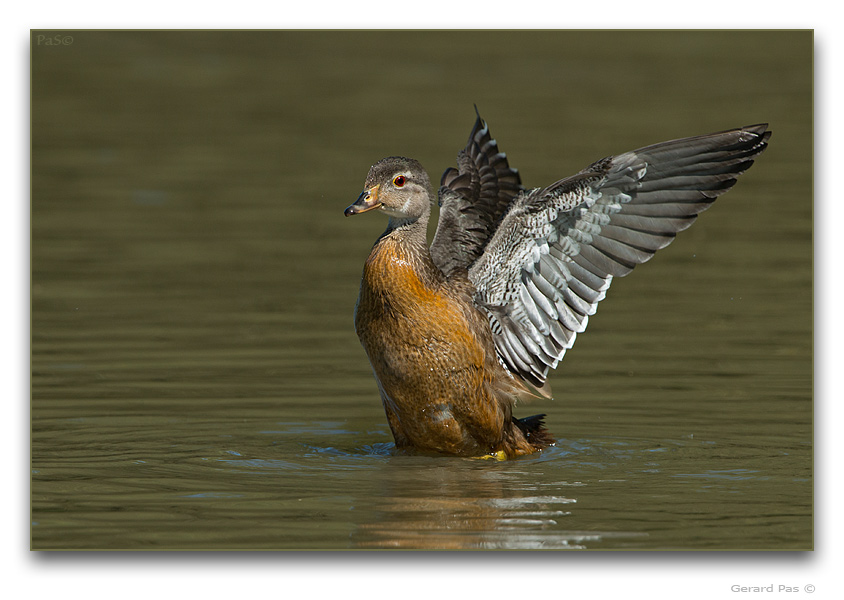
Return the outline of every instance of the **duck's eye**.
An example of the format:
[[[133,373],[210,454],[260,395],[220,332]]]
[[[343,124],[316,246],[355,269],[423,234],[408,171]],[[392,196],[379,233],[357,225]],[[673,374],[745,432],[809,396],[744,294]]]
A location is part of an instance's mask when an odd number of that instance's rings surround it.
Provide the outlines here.
[[[404,175],[399,175],[393,178],[393,184],[397,187],[402,187],[406,184],[406,179]]]

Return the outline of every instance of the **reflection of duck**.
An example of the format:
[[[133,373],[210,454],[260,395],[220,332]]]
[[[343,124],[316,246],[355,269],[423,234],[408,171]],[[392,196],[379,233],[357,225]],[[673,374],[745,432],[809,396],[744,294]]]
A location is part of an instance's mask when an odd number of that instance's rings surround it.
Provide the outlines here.
[[[467,461],[453,468],[439,469],[410,468],[406,465],[390,463],[388,476],[381,480],[383,486],[356,504],[352,515],[356,526],[350,537],[351,547],[456,550],[525,549],[583,549],[586,542],[598,543],[608,534],[598,531],[585,532],[569,529],[572,522],[580,523],[579,517],[573,515],[577,500],[575,495],[583,484],[537,481],[535,472],[480,468],[474,461]]]
[[[458,154],[458,168],[445,171],[439,190],[440,217],[433,243],[427,247],[426,232],[433,195],[429,178],[419,162],[405,157],[387,157],[371,167],[361,196],[344,212],[347,216],[377,209],[389,216],[388,228],[378,239],[365,263],[355,317],[356,330],[372,365],[392,432],[399,448],[467,456],[503,453],[510,457],[534,452],[554,442],[539,415],[518,420],[512,416],[513,399],[527,395],[551,396],[545,379],[584,328],[615,276],[623,276],[667,245],[721,194],[728,190],[766,147],[770,135],[765,124],[657,144],[595,162],[581,172],[542,188],[526,191],[479,115],[465,149]]]

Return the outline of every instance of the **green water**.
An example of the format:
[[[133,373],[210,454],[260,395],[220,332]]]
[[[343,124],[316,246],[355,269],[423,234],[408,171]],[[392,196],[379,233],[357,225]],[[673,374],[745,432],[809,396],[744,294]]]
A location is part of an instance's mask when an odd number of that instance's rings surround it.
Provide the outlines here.
[[[69,45],[32,45],[32,415],[31,542],[33,549],[338,549],[381,548],[494,549],[808,549],[812,547],[812,32],[330,32],[77,32]],[[352,315],[363,261],[385,222],[376,214],[345,220],[342,210],[358,196],[369,165],[385,155],[418,157],[435,178],[453,162],[474,121],[475,102],[527,186],[545,185],[604,156],[660,141],[764,121],[775,131],[769,149],[731,192],[649,263],[613,283],[607,299],[551,380],[556,400],[517,407],[519,416],[543,411],[559,444],[538,456],[505,462],[393,455],[391,438],[367,360],[354,334]]]

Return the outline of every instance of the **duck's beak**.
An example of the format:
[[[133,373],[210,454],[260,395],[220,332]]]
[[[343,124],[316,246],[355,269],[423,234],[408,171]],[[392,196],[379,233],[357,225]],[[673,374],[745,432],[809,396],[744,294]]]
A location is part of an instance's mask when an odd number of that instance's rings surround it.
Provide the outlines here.
[[[345,216],[349,216],[369,211],[375,209],[379,208],[383,205],[378,199],[379,184],[369,189],[362,192],[355,203],[346,208],[344,212]]]

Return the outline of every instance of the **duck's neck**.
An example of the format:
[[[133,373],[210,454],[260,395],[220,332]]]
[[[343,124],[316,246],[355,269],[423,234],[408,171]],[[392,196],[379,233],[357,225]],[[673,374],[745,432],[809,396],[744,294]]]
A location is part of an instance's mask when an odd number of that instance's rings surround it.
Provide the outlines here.
[[[427,229],[429,214],[426,213],[418,218],[408,218],[390,217],[387,228],[381,237],[389,237],[393,239],[398,240],[404,245],[414,247],[416,251],[423,250],[422,254],[428,255],[427,246]]]
[[[390,217],[387,228],[375,244],[370,260],[377,256],[384,257],[399,258],[403,264],[410,266],[420,279],[428,286],[435,286],[441,281],[441,274],[434,264],[431,257],[427,242],[427,229],[428,215],[426,214],[419,218],[413,219]]]

